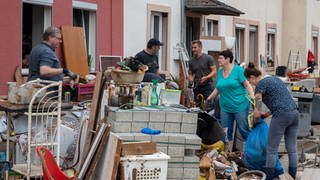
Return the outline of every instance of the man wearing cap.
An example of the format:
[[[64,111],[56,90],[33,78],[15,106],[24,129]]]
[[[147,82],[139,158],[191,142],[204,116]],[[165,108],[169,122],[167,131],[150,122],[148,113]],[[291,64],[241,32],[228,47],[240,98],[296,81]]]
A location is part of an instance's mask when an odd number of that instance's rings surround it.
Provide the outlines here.
[[[161,76],[160,78],[159,72],[158,55],[157,55],[160,49],[160,46],[163,46],[163,43],[162,43],[158,40],[154,38],[152,38],[148,41],[147,46],[147,48],[136,54],[135,58],[143,64],[148,66],[148,70],[145,74],[143,81],[144,82],[150,82],[154,79],[158,80],[158,82],[164,82],[164,80]]]

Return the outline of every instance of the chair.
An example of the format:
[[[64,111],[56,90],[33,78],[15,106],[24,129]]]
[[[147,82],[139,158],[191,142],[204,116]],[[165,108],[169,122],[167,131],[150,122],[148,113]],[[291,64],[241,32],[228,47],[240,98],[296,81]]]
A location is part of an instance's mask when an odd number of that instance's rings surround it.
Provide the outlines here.
[[[55,159],[52,154],[47,148],[42,146],[38,146],[36,149],[37,153],[39,156],[41,160],[42,164],[43,176],[44,180],[73,180],[78,179],[75,177],[70,177],[66,176],[64,172],[60,169]]]

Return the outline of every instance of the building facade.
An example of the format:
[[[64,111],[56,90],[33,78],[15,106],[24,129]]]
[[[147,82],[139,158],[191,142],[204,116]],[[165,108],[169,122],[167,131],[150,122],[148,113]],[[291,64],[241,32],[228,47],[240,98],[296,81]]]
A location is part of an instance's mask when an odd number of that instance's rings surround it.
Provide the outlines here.
[[[0,42],[0,66],[2,67],[0,79],[0,95],[7,95],[7,82],[13,81],[14,72],[17,66],[27,66],[24,61],[28,56],[33,46],[40,42],[42,34],[45,28],[49,26],[78,26],[83,27],[85,35],[87,54],[91,56],[93,61],[91,64],[90,71],[96,71],[98,66],[98,57],[101,55],[112,55],[123,56],[123,0],[83,0],[79,1],[71,0],[2,0],[0,3],[1,18],[0,16],[0,32],[2,35],[2,39]],[[62,63],[64,62],[60,46],[56,51],[57,56]]]

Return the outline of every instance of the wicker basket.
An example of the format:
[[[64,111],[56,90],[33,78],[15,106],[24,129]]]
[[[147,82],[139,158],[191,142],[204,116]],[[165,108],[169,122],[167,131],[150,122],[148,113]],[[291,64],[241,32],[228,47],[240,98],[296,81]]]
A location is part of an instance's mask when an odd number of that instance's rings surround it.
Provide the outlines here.
[[[143,79],[145,72],[148,69],[146,65],[146,67],[143,71],[135,72],[130,71],[126,71],[119,69],[112,69],[111,74],[112,79],[116,82],[119,83],[140,83]]]

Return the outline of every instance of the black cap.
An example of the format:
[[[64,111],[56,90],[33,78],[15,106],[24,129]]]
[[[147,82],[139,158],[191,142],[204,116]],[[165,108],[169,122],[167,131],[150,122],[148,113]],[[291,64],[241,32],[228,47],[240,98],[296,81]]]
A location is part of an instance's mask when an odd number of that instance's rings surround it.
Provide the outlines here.
[[[157,39],[153,38],[149,40],[147,46],[147,47],[151,48],[153,46],[164,46],[162,45],[164,44]]]

